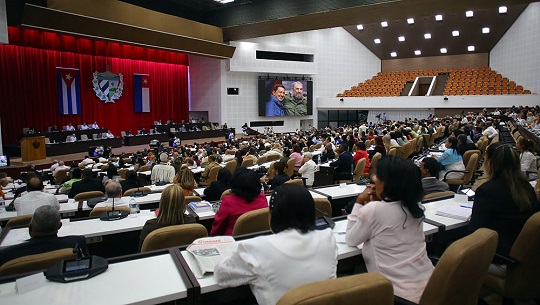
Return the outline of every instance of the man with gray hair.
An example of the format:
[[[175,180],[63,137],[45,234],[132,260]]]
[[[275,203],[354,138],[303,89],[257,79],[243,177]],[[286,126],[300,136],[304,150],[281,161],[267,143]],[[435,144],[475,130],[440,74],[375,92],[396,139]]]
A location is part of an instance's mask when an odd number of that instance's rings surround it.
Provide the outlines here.
[[[34,213],[30,224],[28,225],[30,238],[26,242],[1,249],[0,252],[0,266],[9,261],[20,257],[48,252],[68,248],[75,248],[77,245],[81,250],[84,256],[89,256],[89,254],[84,236],[70,236],[58,237],[57,234],[62,225],[59,211],[55,208],[49,205],[38,207]]]
[[[115,181],[109,181],[105,187],[105,188],[107,199],[106,201],[98,203],[94,206],[94,208],[105,207],[112,207],[114,201],[115,208],[117,206],[127,206],[128,202],[123,200],[122,197],[122,189],[121,184]]]
[[[57,177],[58,172],[63,171],[71,170],[70,169],[70,167],[66,166],[64,163],[64,161],[58,161],[58,165],[53,172],[53,177]]]
[[[286,116],[303,116],[307,115],[307,98],[304,94],[303,82],[299,81],[295,81],[292,85],[290,93],[286,94],[283,100],[284,110]]]
[[[317,165],[315,163],[312,159],[312,153],[306,151],[303,155],[303,159],[302,164],[298,171],[302,176],[302,178],[306,178],[306,186],[308,187],[312,187],[314,182],[314,175],[317,169]]]
[[[160,182],[171,183],[173,180],[176,173],[174,167],[168,164],[168,157],[167,153],[161,153],[159,156],[160,163],[153,166],[151,173],[151,179],[152,183]]]
[[[18,216],[30,214],[33,214],[37,208],[45,205],[52,206],[59,211],[60,205],[58,200],[55,195],[43,192],[44,187],[42,182],[39,177],[36,176],[29,179],[27,183],[26,189],[28,193],[20,197],[15,199],[14,204]]]

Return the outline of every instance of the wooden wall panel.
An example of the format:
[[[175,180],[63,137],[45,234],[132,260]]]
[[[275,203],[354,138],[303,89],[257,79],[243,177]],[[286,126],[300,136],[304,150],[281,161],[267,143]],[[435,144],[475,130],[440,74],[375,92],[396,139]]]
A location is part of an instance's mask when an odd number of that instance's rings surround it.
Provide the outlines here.
[[[475,53],[471,54],[452,55],[444,56],[422,57],[385,60],[381,60],[381,72],[394,71],[422,70],[424,69],[452,68],[469,67],[489,66],[489,53]]]

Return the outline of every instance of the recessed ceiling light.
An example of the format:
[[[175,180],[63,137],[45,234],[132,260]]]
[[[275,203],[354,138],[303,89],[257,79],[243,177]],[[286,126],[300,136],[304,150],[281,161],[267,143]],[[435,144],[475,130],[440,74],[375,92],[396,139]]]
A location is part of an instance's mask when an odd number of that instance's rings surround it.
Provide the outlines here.
[[[374,41],[376,44],[380,44],[381,42],[382,41],[378,38],[374,39]]]
[[[435,16],[435,20],[438,21],[442,21],[443,20],[443,16],[440,14],[436,15]]]
[[[234,2],[234,0],[214,0],[214,1],[224,4],[232,2]]]
[[[431,39],[431,34],[429,33],[425,33],[424,35],[425,39]]]
[[[360,24],[358,26],[357,24],[357,28],[359,31],[363,30],[363,26],[364,25]]]
[[[454,30],[453,32],[452,30],[452,36],[456,37],[460,35],[460,32],[458,30]]]
[[[414,24],[414,18],[408,18],[407,21],[408,24]]]
[[[397,55],[397,53],[396,52],[392,52],[390,53],[391,57],[396,57]]]
[[[486,34],[489,33],[490,33],[490,28],[489,27],[486,27],[482,28],[482,33]]]
[[[500,14],[504,14],[507,13],[507,7],[505,6],[500,6],[499,8],[499,12]]]
[[[472,18],[474,14],[472,10],[468,10],[470,11],[466,11],[466,17],[468,18]]]
[[[404,36],[400,36],[399,35],[398,40],[401,42],[405,41],[405,37]]]
[[[445,48],[441,48],[440,51],[442,53],[447,53],[447,49]]]
[[[421,51],[420,50],[416,50],[414,51],[415,55],[421,55]]]
[[[381,21],[381,26],[385,28],[386,27],[388,27],[388,22],[384,21],[382,23]]]
[[[472,51],[470,52],[475,51],[475,47],[473,46],[468,46],[467,50],[468,48],[468,51]]]

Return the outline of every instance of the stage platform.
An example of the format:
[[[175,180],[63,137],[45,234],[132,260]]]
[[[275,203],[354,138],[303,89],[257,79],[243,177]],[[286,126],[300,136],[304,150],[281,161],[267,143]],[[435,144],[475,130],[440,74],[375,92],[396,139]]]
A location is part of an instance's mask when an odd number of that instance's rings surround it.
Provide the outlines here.
[[[66,155],[48,156],[46,159],[27,162],[23,162],[20,157],[14,157],[10,159],[10,166],[6,167],[0,168],[0,172],[7,172],[8,176],[17,179],[19,176],[21,171],[25,171],[29,165],[33,165],[38,169],[45,169],[50,167],[55,160],[62,161],[69,165],[73,162],[80,162],[88,154],[85,152],[79,152],[81,153],[64,154]],[[149,148],[148,143],[143,145],[127,146],[122,146],[117,148],[113,148],[112,153],[115,155],[119,155],[122,153],[129,154]],[[185,140],[182,141],[182,145],[186,144],[190,145],[196,143],[200,143],[219,142],[224,141],[223,137],[217,137],[213,138],[208,138]],[[161,143],[166,147],[168,147],[168,143]],[[237,134],[236,137],[242,137],[242,134]]]

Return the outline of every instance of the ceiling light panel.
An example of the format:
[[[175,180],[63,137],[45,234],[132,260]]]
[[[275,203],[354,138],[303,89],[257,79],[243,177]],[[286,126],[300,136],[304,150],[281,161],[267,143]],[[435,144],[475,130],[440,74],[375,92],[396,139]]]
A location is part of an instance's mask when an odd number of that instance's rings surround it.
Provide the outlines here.
[[[391,57],[397,57],[397,53],[396,52],[392,52],[390,53]]]
[[[442,48],[441,47],[440,52],[444,54],[447,53],[447,49],[446,48]]]
[[[499,9],[499,13],[502,14],[506,14],[507,12],[507,7],[505,6],[500,6]]]
[[[416,50],[414,51],[415,55],[421,55],[421,51],[420,50]]]
[[[378,38],[374,39],[374,41],[376,44],[380,44],[381,42],[382,41]]]
[[[408,18],[407,21],[408,24],[414,24],[414,18]]]
[[[489,33],[490,33],[490,28],[489,27],[486,27],[482,28],[482,33],[486,34]]]
[[[452,30],[452,36],[457,37],[461,34],[460,33],[458,30],[454,30],[453,32]]]
[[[436,15],[435,16],[435,20],[438,21],[442,21],[443,20],[443,16],[440,14]]]
[[[381,26],[384,28],[388,27],[388,22],[384,21],[382,23],[381,21]]]
[[[401,42],[405,41],[405,37],[404,36],[400,36],[399,35],[398,40]]]
[[[425,39],[431,39],[431,34],[429,33],[425,33],[424,36]]]
[[[358,24],[360,25],[357,25],[357,29],[360,31],[364,29],[362,24]]]
[[[473,11],[471,10],[467,11],[466,12],[466,17],[468,18],[472,18],[474,15]]]
[[[473,46],[468,46],[468,49],[467,47],[468,51],[473,52],[471,51],[475,51],[475,47]]]

